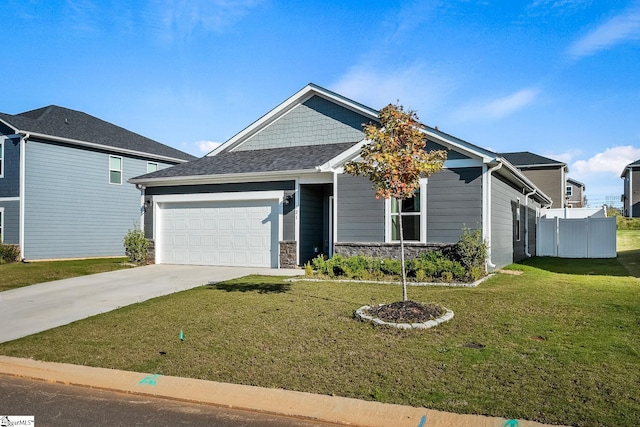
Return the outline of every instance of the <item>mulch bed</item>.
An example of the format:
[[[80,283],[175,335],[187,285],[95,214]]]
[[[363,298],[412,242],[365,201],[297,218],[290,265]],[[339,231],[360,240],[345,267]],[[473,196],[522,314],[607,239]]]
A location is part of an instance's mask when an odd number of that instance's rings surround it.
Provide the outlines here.
[[[412,301],[401,301],[370,308],[368,311],[369,314],[386,322],[397,323],[422,323],[442,316],[446,312],[441,307],[432,304],[426,305]]]

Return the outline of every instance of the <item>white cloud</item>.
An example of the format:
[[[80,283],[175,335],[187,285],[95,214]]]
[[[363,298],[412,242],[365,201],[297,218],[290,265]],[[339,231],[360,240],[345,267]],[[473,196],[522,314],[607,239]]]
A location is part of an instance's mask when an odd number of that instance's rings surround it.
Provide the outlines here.
[[[376,109],[380,109],[387,105],[398,101],[408,109],[414,109],[421,117],[434,108],[455,86],[450,78],[441,76],[436,72],[419,63],[392,70],[377,70],[373,67],[362,65],[354,66],[335,83],[329,86],[334,91]]]
[[[458,109],[454,114],[457,119],[462,121],[479,120],[494,120],[503,118],[516,112],[523,109],[534,102],[540,94],[540,90],[536,88],[525,88],[506,96],[499,98],[482,102],[472,102]]]
[[[599,174],[606,174],[618,177],[622,172],[625,166],[640,158],[640,148],[630,146],[620,146],[608,148],[603,152],[597,154],[586,160],[579,160],[573,163],[570,168],[571,172],[575,172],[580,175]]]
[[[575,149],[560,153],[546,152],[542,154],[543,156],[568,164],[570,163],[572,159],[578,156],[582,153],[582,150]]]
[[[207,154],[216,148],[221,145],[221,143],[207,140],[201,140],[194,143],[198,148],[199,152],[202,154]]]
[[[567,51],[570,57],[577,59],[595,54],[599,51],[606,49],[629,40],[640,40],[640,8],[636,7],[612,18],[600,25],[583,36],[570,45]]]
[[[152,0],[150,4],[149,11],[146,17],[150,25],[155,28],[160,37],[168,41],[187,38],[197,28],[207,31],[220,32],[232,26],[258,6],[262,4],[264,0],[191,0],[187,1],[179,0]]]

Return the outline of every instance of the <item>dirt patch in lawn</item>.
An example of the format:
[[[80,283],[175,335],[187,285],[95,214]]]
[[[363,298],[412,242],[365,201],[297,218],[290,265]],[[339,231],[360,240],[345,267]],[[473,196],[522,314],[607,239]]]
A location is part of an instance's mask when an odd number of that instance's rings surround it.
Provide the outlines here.
[[[386,322],[399,323],[422,323],[439,317],[446,313],[444,309],[436,305],[430,304],[425,305],[414,301],[401,301],[369,308],[369,314]]]

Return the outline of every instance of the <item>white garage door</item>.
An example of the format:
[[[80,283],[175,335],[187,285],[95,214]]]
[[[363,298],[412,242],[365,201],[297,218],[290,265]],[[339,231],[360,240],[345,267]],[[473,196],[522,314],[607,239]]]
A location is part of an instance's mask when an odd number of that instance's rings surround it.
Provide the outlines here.
[[[178,203],[162,203],[158,205],[159,220],[158,261],[162,263],[227,266],[277,267],[279,210],[277,200],[255,200],[237,201]]]

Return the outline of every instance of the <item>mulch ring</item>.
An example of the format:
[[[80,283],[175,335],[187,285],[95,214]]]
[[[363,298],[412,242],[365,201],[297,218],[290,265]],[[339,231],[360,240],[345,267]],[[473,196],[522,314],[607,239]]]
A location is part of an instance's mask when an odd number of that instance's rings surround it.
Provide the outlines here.
[[[438,318],[444,314],[445,310],[441,307],[432,304],[424,305],[420,303],[412,301],[400,301],[375,307],[371,307],[368,311],[369,315],[376,317],[386,322],[397,323],[421,323]]]

